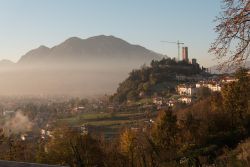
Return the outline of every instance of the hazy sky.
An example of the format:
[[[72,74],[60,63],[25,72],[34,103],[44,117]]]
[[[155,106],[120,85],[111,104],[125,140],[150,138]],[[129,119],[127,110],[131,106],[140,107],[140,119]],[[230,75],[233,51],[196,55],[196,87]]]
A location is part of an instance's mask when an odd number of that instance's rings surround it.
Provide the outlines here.
[[[174,41],[180,40],[186,44],[189,48],[189,54],[191,58],[196,57],[202,64],[208,66],[216,63],[211,61],[214,57],[207,53],[211,42],[215,39],[216,35],[213,30],[215,24],[213,21],[220,11],[221,0],[0,0],[0,59],[9,59],[16,62],[20,57],[28,51],[41,45],[45,45],[51,47],[60,43],[69,37],[76,36],[83,38],[104,34],[105,35],[113,35],[134,44],[138,44],[157,52],[173,57],[177,55],[177,46],[173,44],[165,44],[160,42],[161,40]]]

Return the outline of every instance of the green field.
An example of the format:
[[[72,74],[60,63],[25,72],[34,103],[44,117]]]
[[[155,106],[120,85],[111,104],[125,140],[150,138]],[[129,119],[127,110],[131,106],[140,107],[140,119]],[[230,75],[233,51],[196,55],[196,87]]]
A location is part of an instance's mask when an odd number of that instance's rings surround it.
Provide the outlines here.
[[[105,135],[114,135],[124,128],[137,126],[138,125],[147,120],[150,120],[144,112],[127,112],[107,113],[99,113],[95,112],[97,113],[84,113],[74,116],[62,119],[57,120],[57,124],[66,124],[72,126],[79,126],[84,124],[93,128],[96,129],[97,132],[101,132]],[[152,117],[154,117],[156,113],[154,113]]]

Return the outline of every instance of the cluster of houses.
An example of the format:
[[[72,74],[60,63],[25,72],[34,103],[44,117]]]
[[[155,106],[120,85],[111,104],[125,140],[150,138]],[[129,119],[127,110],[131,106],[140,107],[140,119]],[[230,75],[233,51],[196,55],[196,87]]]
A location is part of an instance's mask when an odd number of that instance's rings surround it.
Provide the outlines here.
[[[219,78],[208,80],[201,80],[194,82],[191,84],[180,84],[176,86],[176,91],[178,95],[174,96],[170,98],[158,97],[153,97],[152,101],[153,103],[154,104],[158,106],[163,106],[165,105],[169,107],[172,107],[178,103],[182,103],[189,104],[197,97],[199,90],[203,89],[201,88],[206,88],[210,90],[212,92],[220,92],[224,84],[237,81],[235,78],[231,77],[224,77],[224,78],[217,79]]]
[[[197,96],[197,94],[201,88],[207,88],[212,92],[220,92],[222,88],[223,84],[229,83],[231,82],[235,82],[236,80],[235,78],[231,77],[225,77],[225,78],[213,80],[198,81],[197,83],[193,84],[181,84],[176,87],[176,90],[180,97],[178,100],[181,102],[188,104],[192,102],[193,98]]]
[[[40,139],[45,140],[47,140],[51,138],[53,139],[54,138],[53,133],[53,129],[51,127],[47,126],[44,128],[40,129],[40,133],[37,133],[39,134],[33,132],[33,131],[22,133],[19,134],[20,139],[23,141],[32,141]],[[82,135],[87,135],[88,133],[88,128],[86,124],[82,124],[81,126],[74,126],[70,127],[71,130],[77,132],[78,132]]]
[[[153,97],[152,100],[153,104],[154,104],[159,107],[156,108],[160,109],[161,107],[161,106],[165,105],[170,107],[174,106],[174,105],[176,101],[173,99],[171,99],[163,97]]]

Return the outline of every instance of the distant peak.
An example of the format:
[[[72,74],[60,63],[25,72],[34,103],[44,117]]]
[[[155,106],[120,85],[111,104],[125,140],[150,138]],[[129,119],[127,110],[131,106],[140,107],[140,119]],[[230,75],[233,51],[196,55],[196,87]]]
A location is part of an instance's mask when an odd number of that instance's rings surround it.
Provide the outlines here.
[[[121,39],[112,35],[98,35],[96,36],[95,36],[84,39],[77,37],[71,37],[65,40],[63,43],[74,42],[81,42],[87,40],[116,40],[125,41]]]
[[[115,36],[111,35],[98,35],[100,36],[96,36],[94,37],[105,38],[117,38]]]
[[[111,35],[107,36],[108,35],[97,35],[99,36],[94,36],[87,39],[120,39],[116,37]]]
[[[105,42],[114,43],[127,44],[125,45],[129,44],[129,43],[120,38],[114,37],[116,36],[108,35],[110,36],[104,35],[101,35],[92,37],[86,39],[86,41],[90,41]]]
[[[13,63],[13,62],[7,59],[3,59],[1,60],[0,61],[1,62],[8,62]]]
[[[102,60],[111,58],[128,60],[137,59],[135,60],[143,59],[146,61],[150,59],[151,61],[154,57],[156,60],[159,55],[143,47],[137,45],[131,44],[120,38],[110,35],[100,35],[82,39],[78,37],[71,37],[59,44],[50,48],[46,47],[47,46],[42,45],[38,48],[31,50],[20,58],[18,62],[22,63],[43,62],[48,62],[71,61],[78,61],[80,60],[95,61],[99,59]]]
[[[3,65],[3,64],[6,65],[13,64],[15,63],[7,59],[2,59],[1,61],[0,59],[0,64]]]
[[[65,42],[78,41],[82,41],[82,39],[78,37],[71,37],[66,40],[65,41]]]
[[[39,49],[49,49],[47,46],[43,45],[42,45],[37,48]]]

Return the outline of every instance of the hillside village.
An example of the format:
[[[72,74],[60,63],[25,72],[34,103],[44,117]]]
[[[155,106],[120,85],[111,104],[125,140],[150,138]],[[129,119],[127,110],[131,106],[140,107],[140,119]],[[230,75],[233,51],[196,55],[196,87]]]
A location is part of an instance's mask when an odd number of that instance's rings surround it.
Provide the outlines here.
[[[208,68],[200,67],[196,59],[189,61],[188,54],[188,48],[183,46],[182,60],[178,61],[174,58],[175,59],[164,58],[158,61],[152,61],[150,67],[144,66],[139,70],[135,70],[131,72],[129,77],[124,81],[120,85],[116,92],[111,98],[112,101],[119,104],[123,103],[131,106],[136,105],[141,105],[145,108],[154,108],[159,109],[171,107],[175,108],[184,104],[188,105],[196,101],[205,94],[209,95],[213,92],[220,92],[223,86],[226,84],[237,81],[232,74],[210,74]]]
[[[223,85],[231,82],[235,82],[237,80],[232,77],[220,77],[216,76],[218,77],[212,77],[206,80],[201,80],[195,83],[188,83],[180,84],[176,86],[176,94],[179,95],[177,99],[174,99],[176,100],[169,98],[172,100],[166,101],[164,103],[164,98],[160,97],[154,97],[153,100],[154,104],[159,104],[163,105],[165,103],[169,105],[167,106],[173,106],[177,103],[179,102],[187,104],[189,104],[196,100],[198,95],[199,91],[202,91],[202,89],[207,89],[208,91],[215,92],[220,92]]]

